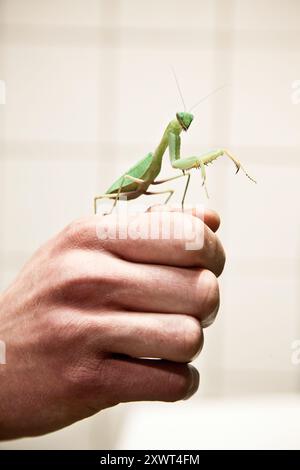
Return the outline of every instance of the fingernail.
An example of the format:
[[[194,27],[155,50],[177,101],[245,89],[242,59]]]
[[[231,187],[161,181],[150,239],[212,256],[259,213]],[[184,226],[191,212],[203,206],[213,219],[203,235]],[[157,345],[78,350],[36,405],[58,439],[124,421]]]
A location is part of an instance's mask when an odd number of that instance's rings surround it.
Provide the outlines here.
[[[197,390],[199,386],[200,378],[199,371],[198,373],[197,369],[191,366],[190,365],[190,370],[192,378],[191,379],[191,384],[186,395],[183,400],[186,400],[190,398]]]

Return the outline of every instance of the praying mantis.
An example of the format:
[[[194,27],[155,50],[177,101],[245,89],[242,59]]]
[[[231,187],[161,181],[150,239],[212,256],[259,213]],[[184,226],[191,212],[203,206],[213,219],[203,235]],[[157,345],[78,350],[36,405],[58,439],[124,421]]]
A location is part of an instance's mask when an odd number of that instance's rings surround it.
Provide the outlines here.
[[[202,155],[198,156],[181,157],[180,149],[181,145],[181,140],[180,136],[181,132],[188,130],[194,118],[192,113],[184,111],[176,113],[176,117],[168,124],[158,145],[154,152],[148,153],[147,156],[138,162],[112,184],[104,195],[94,197],[94,212],[97,213],[97,201],[104,198],[113,199],[113,204],[110,211],[107,215],[111,213],[115,207],[119,199],[123,199],[130,200],[135,199],[142,195],[149,195],[168,194],[164,204],[167,204],[174,193],[174,189],[169,189],[153,192],[148,190],[149,186],[162,184],[183,177],[187,178],[181,204],[183,210],[186,196],[190,180],[190,170],[195,169],[201,169],[202,183],[208,198],[206,183],[206,172],[205,167],[221,156],[226,156],[236,165],[236,173],[241,169],[252,182],[257,183],[246,171],[239,161],[233,156],[229,150],[222,148],[212,150]],[[167,148],[169,149],[170,162],[173,169],[182,171],[181,173],[166,179],[156,180],[161,170],[162,160]],[[224,87],[220,87],[212,92],[197,103],[192,109],[209,96]],[[175,75],[176,82],[182,101],[184,102],[177,80]]]

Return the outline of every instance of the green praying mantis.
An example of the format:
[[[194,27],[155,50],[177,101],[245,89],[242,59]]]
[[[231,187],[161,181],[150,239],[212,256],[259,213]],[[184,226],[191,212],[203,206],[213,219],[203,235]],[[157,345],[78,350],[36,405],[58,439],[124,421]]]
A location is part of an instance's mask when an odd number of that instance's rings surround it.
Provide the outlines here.
[[[205,167],[221,156],[227,156],[236,165],[236,173],[241,169],[251,181],[256,182],[246,171],[239,161],[233,156],[229,150],[222,148],[212,150],[202,155],[198,156],[181,157],[180,149],[181,145],[181,140],[180,135],[182,131],[187,131],[195,117],[189,112],[184,111],[176,113],[176,117],[168,124],[158,145],[154,152],[148,153],[147,156],[138,162],[112,184],[104,195],[94,197],[94,212],[97,213],[97,201],[104,198],[113,199],[113,204],[110,211],[107,215],[111,213],[120,199],[132,200],[137,198],[142,195],[151,195],[168,194],[164,204],[167,204],[174,193],[174,189],[168,189],[161,191],[148,191],[149,186],[162,184],[183,177],[187,178],[182,199],[181,204],[183,210],[186,196],[190,180],[190,169],[201,169],[202,183],[208,198],[206,183],[206,172]],[[177,170],[181,170],[181,173],[169,178],[160,180],[156,179],[161,171],[162,159],[168,147],[169,151],[170,161],[173,169]],[[198,104],[223,87],[220,87],[212,92],[197,103],[192,109],[199,105]],[[176,83],[185,109],[184,101],[175,75]]]

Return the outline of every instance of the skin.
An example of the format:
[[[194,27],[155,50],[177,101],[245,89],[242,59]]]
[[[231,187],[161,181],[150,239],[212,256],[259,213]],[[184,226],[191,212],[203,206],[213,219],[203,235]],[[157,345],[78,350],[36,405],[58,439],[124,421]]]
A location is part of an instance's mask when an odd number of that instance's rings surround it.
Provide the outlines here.
[[[95,216],[74,222],[38,250],[7,291],[0,296],[0,338],[7,345],[7,364],[0,366],[0,439],[40,435],[64,427],[118,403],[145,400],[175,401],[190,397],[198,389],[199,375],[196,369],[188,364],[199,352],[203,345],[203,328],[213,322],[219,306],[219,292],[217,278],[221,273],[225,262],[224,251],[215,233],[219,225],[219,217],[209,210],[205,214],[205,225],[198,214],[186,214],[171,208],[153,207],[153,211],[161,211],[161,228],[170,215],[175,227],[188,219],[196,224],[196,229],[204,231],[204,247],[197,251],[185,251],[185,239],[153,240],[98,240],[95,227],[103,222],[113,228],[117,222],[114,216],[99,217]],[[149,223],[150,211],[133,217],[143,226]]]

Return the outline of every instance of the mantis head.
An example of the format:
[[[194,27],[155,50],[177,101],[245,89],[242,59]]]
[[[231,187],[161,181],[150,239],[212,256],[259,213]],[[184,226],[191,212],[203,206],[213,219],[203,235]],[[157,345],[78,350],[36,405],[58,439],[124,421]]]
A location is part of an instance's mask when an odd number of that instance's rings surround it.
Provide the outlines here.
[[[187,112],[178,112],[176,115],[176,117],[183,130],[187,131],[190,125],[193,120],[194,116],[191,114]]]

